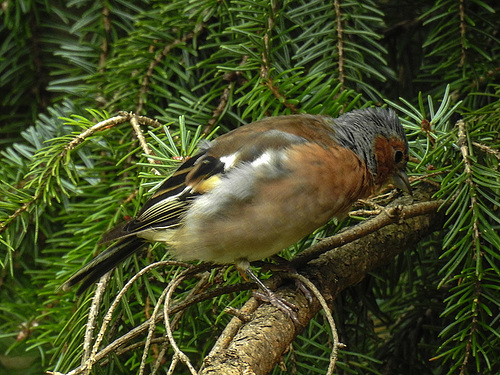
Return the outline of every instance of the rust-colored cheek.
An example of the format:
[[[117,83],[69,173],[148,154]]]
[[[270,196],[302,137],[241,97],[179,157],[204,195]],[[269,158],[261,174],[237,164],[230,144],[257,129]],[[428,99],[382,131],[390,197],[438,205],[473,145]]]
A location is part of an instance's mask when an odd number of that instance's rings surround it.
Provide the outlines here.
[[[408,159],[405,143],[401,140],[396,138],[387,139],[382,137],[377,137],[375,140],[374,150],[377,164],[377,174],[376,185],[380,186],[387,182],[387,179],[395,172],[398,167],[395,163],[394,158],[395,149],[403,152],[404,156],[403,163]]]
[[[378,185],[383,184],[391,174],[394,168],[393,153],[393,149],[390,143],[386,138],[380,137],[375,137],[374,151],[377,164],[377,177],[375,182],[377,186]]]

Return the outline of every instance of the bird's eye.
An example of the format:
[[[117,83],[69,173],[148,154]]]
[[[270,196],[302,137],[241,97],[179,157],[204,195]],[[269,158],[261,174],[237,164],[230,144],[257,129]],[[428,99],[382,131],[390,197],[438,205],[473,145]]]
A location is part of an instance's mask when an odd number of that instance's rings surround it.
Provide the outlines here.
[[[394,156],[394,160],[396,164],[400,163],[403,159],[404,155],[402,151],[398,150],[396,150]]]

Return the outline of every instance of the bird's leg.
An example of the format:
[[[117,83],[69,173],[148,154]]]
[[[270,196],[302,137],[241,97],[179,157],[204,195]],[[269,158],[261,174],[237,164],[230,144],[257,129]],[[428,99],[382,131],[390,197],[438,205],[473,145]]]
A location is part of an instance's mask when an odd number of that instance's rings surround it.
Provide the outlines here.
[[[293,312],[296,306],[275,294],[252,272],[249,267],[245,272],[251,279],[259,285],[261,292],[257,292],[259,298],[286,312],[291,311]]]
[[[279,264],[274,264],[266,263],[262,266],[267,270],[275,271],[284,273],[288,273],[296,275],[298,274],[297,270],[292,266],[290,261],[278,255],[273,255],[271,258]],[[313,296],[309,290],[302,282],[297,279],[293,279],[297,288],[301,291],[310,303],[313,301]]]
[[[254,294],[256,298],[269,303],[282,311],[293,320],[294,324],[300,327],[300,323],[295,312],[296,306],[282,298],[273,293],[269,288],[265,286],[263,282],[254,274],[250,268],[248,260],[242,259],[237,262],[236,266],[240,271],[244,271],[247,276],[259,286],[260,292],[255,292]]]

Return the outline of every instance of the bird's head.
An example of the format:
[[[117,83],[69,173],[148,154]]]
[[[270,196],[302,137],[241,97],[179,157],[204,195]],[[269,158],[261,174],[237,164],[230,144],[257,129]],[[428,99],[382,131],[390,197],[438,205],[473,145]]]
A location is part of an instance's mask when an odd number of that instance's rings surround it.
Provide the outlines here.
[[[411,189],[406,171],[406,167],[408,160],[408,144],[404,130],[394,111],[387,109],[379,109],[367,108],[346,113],[335,120],[335,132],[337,140],[342,146],[349,148],[357,154],[366,164],[373,176],[375,186],[377,190],[391,184],[405,192],[411,193]]]

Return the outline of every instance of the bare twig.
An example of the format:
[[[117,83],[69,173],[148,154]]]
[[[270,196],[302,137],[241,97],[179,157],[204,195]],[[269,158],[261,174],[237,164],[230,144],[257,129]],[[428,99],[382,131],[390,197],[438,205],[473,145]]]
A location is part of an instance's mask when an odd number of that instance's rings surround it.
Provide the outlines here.
[[[320,303],[322,307],[328,322],[331,328],[333,341],[332,350],[329,366],[326,375],[332,375],[335,369],[336,363],[338,356],[338,349],[346,347],[344,346],[346,345],[339,342],[338,331],[337,333],[335,322],[329,307],[325,299],[321,293],[311,281],[305,277],[299,274],[295,273],[290,273],[286,276],[298,280],[308,288],[314,295]]]
[[[186,354],[180,350],[173,336],[172,328],[170,323],[169,314],[169,308],[173,293],[177,287],[187,276],[188,272],[185,271],[172,280],[169,284],[166,289],[166,296],[164,306],[164,318],[166,334],[169,340],[170,344],[174,351],[174,360],[172,363],[177,359],[181,361],[187,366],[191,373],[191,374],[196,375],[197,373]],[[169,371],[170,374],[170,368]]]
[[[471,164],[469,147],[466,124],[464,120],[462,119],[457,121],[458,131],[458,141],[457,143],[460,149],[464,163],[464,168],[466,175],[466,181],[472,191],[469,193],[470,199],[470,207],[472,211],[476,211],[478,203],[475,192],[476,188],[473,178],[472,164]],[[461,366],[460,375],[467,374],[467,364],[472,354],[473,338],[474,332],[477,328],[478,322],[477,314],[472,314],[472,318],[471,327],[469,331],[467,343],[465,349],[465,355]],[[474,255],[475,258],[481,256],[480,235],[478,220],[473,213],[473,244],[476,251]],[[480,306],[479,300],[482,293],[476,288],[474,292],[475,298],[475,303]]]
[[[104,337],[104,334],[111,320],[114,311],[118,305],[119,302],[126,292],[135,281],[144,274],[157,267],[162,267],[168,265],[181,265],[187,267],[191,266],[185,263],[172,261],[159,261],[161,262],[156,262],[149,265],[144,268],[127,282],[127,283],[120,291],[105,315],[99,332],[92,348],[92,350],[86,361],[80,366],[69,372],[67,375],[75,375],[83,373],[85,374],[89,374],[94,364],[102,357],[97,355],[98,349]],[[122,342],[117,342],[118,346],[122,344]]]
[[[338,62],[338,79],[341,84],[342,88],[345,88],[344,60],[344,32],[342,20],[342,15],[341,8],[339,0],[334,0],[334,7],[336,18],[337,40]]]
[[[130,120],[130,123],[132,126],[143,151],[146,155],[152,155],[152,152],[149,146],[146,141],[138,120],[138,117],[134,115],[133,114]],[[147,158],[148,162],[152,164],[160,164],[160,162],[152,158],[148,157]],[[156,174],[156,175],[160,175],[160,173],[154,168],[152,168],[152,172]]]
[[[108,282],[110,277],[110,271],[100,278],[100,279],[93,297],[89,312],[89,315],[87,320],[86,329],[84,337],[83,350],[81,362],[82,365],[86,363],[90,357],[91,353],[91,346],[95,328],[95,325],[99,312],[100,305]]]
[[[471,189],[475,189],[475,185],[473,179],[472,165],[470,159],[470,154],[469,147],[467,139],[467,133],[465,120],[461,119],[457,121],[457,125],[459,129],[458,134],[458,142],[464,163],[464,167],[467,178],[466,180]],[[478,221],[474,219],[473,227],[474,239],[475,239],[474,243],[478,246],[479,242],[480,234],[479,232]],[[473,210],[477,207],[477,199],[475,194],[470,194],[471,206]]]
[[[375,216],[379,214],[380,214],[381,211],[377,209],[373,210],[364,209],[360,209],[358,210],[354,210],[349,212],[349,216],[351,217],[358,216]]]
[[[218,107],[212,112],[212,118],[208,122],[204,129],[203,134],[208,135],[213,129],[215,124],[221,115],[223,113],[228,101],[230,93],[234,86],[234,82],[230,82],[227,86],[220,97]]]
[[[459,67],[463,67],[465,65],[467,45],[466,34],[467,28],[467,24],[465,12],[465,0],[460,0],[459,3],[460,30],[460,34],[461,54],[459,66]]]
[[[148,355],[149,348],[152,341],[153,336],[156,325],[156,318],[159,314],[161,305],[166,297],[168,286],[167,286],[159,297],[152,314],[149,320],[149,325],[148,334],[145,343],[141,360],[139,371],[139,375],[143,375],[145,368]]]
[[[59,157],[64,157],[67,152],[72,150],[76,147],[86,139],[98,131],[121,124],[131,119],[132,115],[131,113],[122,112],[117,116],[115,116],[103,121],[101,121],[81,133],[77,136],[70,142],[66,146],[63,152]]]
[[[484,152],[494,155],[499,161],[500,159],[500,151],[496,149],[494,149],[486,145],[473,141],[472,144],[473,145],[480,149]]]
[[[270,66],[269,57],[271,55],[269,43],[270,35],[271,30],[274,28],[274,17],[268,17],[268,26],[263,38],[264,42],[264,51],[262,54],[262,61],[263,63],[260,69],[261,72],[260,75],[266,87],[270,90],[274,97],[280,101],[286,107],[290,109],[292,113],[297,113],[298,111],[297,107],[294,104],[287,101],[286,96],[281,93],[278,86],[275,85],[273,79],[269,77]],[[277,2],[273,2],[273,16],[274,16],[277,11]]]
[[[230,315],[237,317],[243,322],[249,322],[251,319],[251,315],[247,313],[244,313],[242,310],[238,309],[235,308],[231,306],[227,306],[224,310],[224,312]]]
[[[122,349],[118,349],[122,346],[130,342],[135,338],[143,334],[147,331],[151,323],[151,319],[149,319],[124,334],[96,353],[94,363],[106,357],[111,353],[115,353],[120,355],[138,346],[144,345],[144,343],[140,344],[134,344]],[[255,288],[255,283],[244,283],[221,287],[187,299],[173,307],[169,314],[173,314],[184,310],[188,307],[202,301],[212,299],[219,296],[250,289]],[[206,270],[214,266],[206,263],[190,268],[190,272],[193,273]],[[66,375],[75,375],[80,374],[84,370],[83,366],[79,366]],[[164,318],[158,315],[153,319],[155,324],[162,320]],[[107,362],[104,360],[103,364]]]
[[[0,233],[4,232],[7,228],[10,223],[16,219],[25,212],[27,212],[30,207],[42,197],[42,193],[40,192],[32,197],[32,199],[25,203],[10,215],[7,217],[8,218],[1,223],[0,224]]]
[[[198,294],[202,290],[206,287],[210,279],[208,272],[203,272],[202,276],[199,281],[191,290],[185,300],[189,300]],[[162,358],[164,357],[170,341],[168,337],[161,338],[164,340],[161,350],[157,357],[152,373],[154,375],[158,372],[160,367]],[[182,309],[176,313],[171,322],[171,327],[176,327],[181,318],[186,310],[187,309]],[[178,357],[174,356],[173,361]]]

